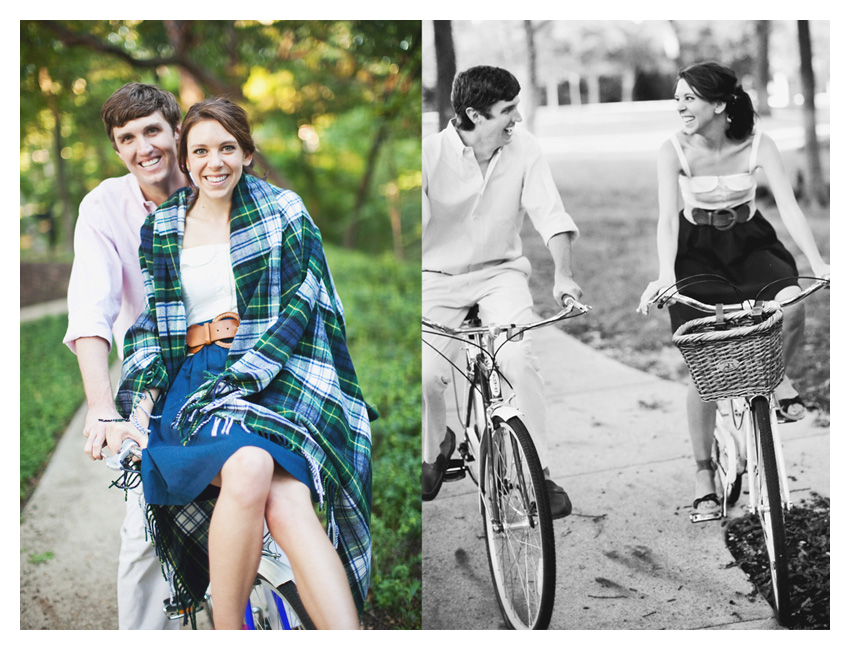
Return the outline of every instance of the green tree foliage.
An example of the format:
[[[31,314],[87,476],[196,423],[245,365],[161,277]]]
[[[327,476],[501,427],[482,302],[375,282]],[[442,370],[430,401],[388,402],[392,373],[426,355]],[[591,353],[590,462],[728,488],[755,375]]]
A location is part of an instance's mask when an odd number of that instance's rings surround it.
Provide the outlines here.
[[[21,21],[21,139],[22,249],[48,249],[68,243],[79,200],[104,178],[127,173],[105,136],[99,116],[100,106],[113,91],[129,80],[156,84],[173,92],[184,110],[204,96],[227,96],[244,106],[251,117],[259,153],[257,163],[271,182],[299,192],[327,240],[370,252],[393,250],[396,255],[418,260],[420,231],[421,51],[419,21]]]

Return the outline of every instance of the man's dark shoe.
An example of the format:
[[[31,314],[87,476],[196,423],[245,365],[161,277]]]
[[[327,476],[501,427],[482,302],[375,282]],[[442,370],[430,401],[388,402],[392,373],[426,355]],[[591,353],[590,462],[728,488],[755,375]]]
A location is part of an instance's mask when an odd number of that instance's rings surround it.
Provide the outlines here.
[[[568,516],[572,510],[572,504],[565,490],[549,479],[544,480],[547,491],[550,505],[550,509],[553,520]]]
[[[455,435],[448,427],[444,441],[440,445],[440,452],[435,462],[433,463],[422,462],[422,501],[428,501],[433,500],[437,495],[441,487],[449,459],[455,450]]]

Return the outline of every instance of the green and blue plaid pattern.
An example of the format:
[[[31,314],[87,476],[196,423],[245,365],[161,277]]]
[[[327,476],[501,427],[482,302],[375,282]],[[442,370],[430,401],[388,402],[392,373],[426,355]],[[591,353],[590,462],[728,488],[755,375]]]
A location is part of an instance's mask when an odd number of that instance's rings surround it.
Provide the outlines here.
[[[328,533],[343,561],[358,609],[362,609],[368,589],[371,563],[371,437],[369,421],[377,415],[364,401],[346,344],[344,314],[323,253],[320,234],[296,193],[274,187],[252,176],[244,175],[235,189],[232,203],[230,247],[236,285],[240,324],[222,374],[211,378],[188,397],[174,424],[188,445],[197,429],[212,418],[218,418],[224,432],[234,423],[303,454],[312,470],[315,489],[327,514]],[[141,232],[140,260],[148,299],[147,307],[125,338],[125,360],[115,405],[126,418],[147,388],[167,390],[186,357],[186,315],[182,297],[179,261],[189,193],[186,188],[175,194],[146,220]],[[173,576],[178,597],[191,607],[202,598],[209,576],[198,571],[200,553],[205,561],[207,526],[193,528],[194,541],[161,529],[180,520],[179,506],[149,506],[149,518],[159,555]]]

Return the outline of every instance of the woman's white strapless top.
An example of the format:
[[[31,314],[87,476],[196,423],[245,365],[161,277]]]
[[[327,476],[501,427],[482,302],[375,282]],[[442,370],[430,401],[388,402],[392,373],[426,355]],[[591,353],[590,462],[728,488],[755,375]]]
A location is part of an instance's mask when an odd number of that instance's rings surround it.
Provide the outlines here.
[[[722,208],[731,208],[746,203],[750,203],[750,217],[755,213],[755,197],[757,184],[755,178],[757,151],[761,133],[757,131],[753,139],[748,172],[717,176],[693,176],[681,145],[674,133],[670,138],[679,159],[683,173],[679,175],[679,186],[683,197],[685,217],[690,221],[694,221],[691,211],[694,207],[709,210],[716,210]]]
[[[235,281],[230,256],[230,244],[221,244],[205,245],[182,249],[180,258],[182,291],[188,326],[207,321],[225,312],[237,312],[237,303]]]

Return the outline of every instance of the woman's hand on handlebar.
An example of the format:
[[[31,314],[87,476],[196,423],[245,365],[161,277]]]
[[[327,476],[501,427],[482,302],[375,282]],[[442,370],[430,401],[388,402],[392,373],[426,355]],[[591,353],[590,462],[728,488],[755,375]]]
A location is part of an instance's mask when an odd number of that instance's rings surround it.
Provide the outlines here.
[[[812,269],[813,275],[821,279],[830,280],[830,265],[825,263],[820,263],[822,264],[812,265]]]
[[[140,431],[132,422],[111,422],[107,424],[106,433],[106,439],[108,447],[113,454],[117,454],[120,450],[124,440],[129,438],[135,441],[141,449],[147,448],[148,436]]]
[[[659,278],[649,283],[641,296],[639,305],[635,311],[647,316],[649,306],[657,297],[659,293],[666,289],[675,283],[675,279],[669,279]]]

